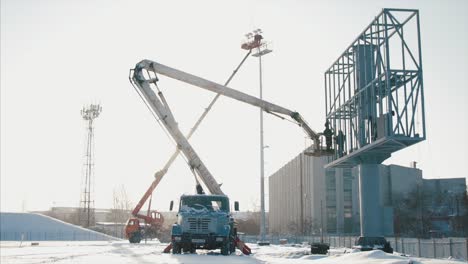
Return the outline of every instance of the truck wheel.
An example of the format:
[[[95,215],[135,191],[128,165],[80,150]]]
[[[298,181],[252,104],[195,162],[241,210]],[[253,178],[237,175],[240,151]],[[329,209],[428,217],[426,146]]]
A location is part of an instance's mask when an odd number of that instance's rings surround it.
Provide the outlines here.
[[[221,248],[221,254],[224,255],[229,255],[230,245],[229,241],[225,243],[224,243]]]
[[[129,239],[129,242],[132,243],[140,243],[141,241],[141,237],[140,233],[136,232],[134,233],[133,233]]]
[[[190,247],[190,253],[193,253],[191,254],[196,253],[196,247],[193,243]]]
[[[390,244],[390,242],[386,242],[384,246],[383,251],[390,254],[393,254],[393,249]]]
[[[232,233],[231,231],[231,236],[229,237],[230,247],[230,254],[235,253],[236,249],[236,243],[235,241],[237,237],[237,228],[233,228]]]
[[[141,236],[138,234],[135,238],[134,242],[135,240],[135,243],[140,243],[141,241]]]
[[[183,253],[187,253],[190,252],[191,249],[190,246],[184,246],[182,249]]]
[[[235,253],[236,249],[235,247],[235,243],[234,240],[231,240],[229,244],[230,248],[229,246],[230,254]]]
[[[173,243],[172,248],[172,254],[181,254],[181,248],[179,244],[175,243]]]

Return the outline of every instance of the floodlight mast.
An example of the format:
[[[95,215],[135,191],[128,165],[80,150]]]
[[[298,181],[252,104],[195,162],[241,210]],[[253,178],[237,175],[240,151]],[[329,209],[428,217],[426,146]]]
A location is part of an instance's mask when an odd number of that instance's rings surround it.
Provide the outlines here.
[[[267,245],[270,243],[266,241],[266,223],[265,202],[264,179],[264,138],[263,115],[263,109],[260,109],[260,151],[260,212],[261,216],[260,229],[260,241],[257,243],[260,245]],[[263,101],[263,85],[262,62],[262,56],[263,56],[272,52],[272,50],[268,49],[265,41],[264,43],[261,29],[257,29],[250,33],[246,34],[248,40],[240,47],[244,49],[249,48],[256,48],[257,53],[253,54],[254,57],[258,57],[259,65],[259,99]]]

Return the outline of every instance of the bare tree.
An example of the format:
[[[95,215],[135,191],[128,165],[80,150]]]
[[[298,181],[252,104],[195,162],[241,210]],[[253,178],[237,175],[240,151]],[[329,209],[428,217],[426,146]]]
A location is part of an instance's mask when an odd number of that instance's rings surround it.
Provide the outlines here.
[[[132,207],[132,205],[129,199],[124,186],[122,184],[119,188],[115,188],[113,191],[113,207],[111,210],[110,219],[107,219],[111,222],[118,223],[123,223],[127,221],[130,215],[130,211]]]
[[[468,236],[468,195],[466,191],[462,194],[456,195],[452,200],[453,205],[455,213],[451,214],[455,216],[451,220],[451,224],[453,228],[454,234],[451,235],[455,236],[466,237]]]
[[[303,230],[304,235],[307,235],[320,234],[320,221],[316,219],[312,219],[311,217],[307,217],[304,221],[304,225]]]
[[[425,193],[419,185],[407,193],[400,193],[397,195],[393,195],[394,221],[394,226],[395,234],[402,236],[410,236],[423,237],[427,236],[429,230],[431,225],[429,208],[426,203],[431,199],[428,193]]]
[[[288,228],[288,233],[292,235],[299,235],[299,226],[295,221],[291,221],[288,223],[287,230]]]
[[[79,225],[80,224],[79,217],[79,208],[75,208],[71,214],[62,221],[64,221],[75,225]]]
[[[259,234],[260,224],[260,213],[258,212],[250,212],[247,217],[246,219],[236,219],[237,223],[238,231],[246,234],[253,235],[257,235]]]
[[[106,233],[110,232],[110,236],[111,235],[118,237],[124,237],[124,231],[122,227],[124,223],[128,220],[130,216],[130,212],[132,205],[126,191],[124,186],[120,185],[118,188],[114,188],[113,193],[113,206],[111,210],[110,214],[108,214],[106,220],[113,223],[113,230],[105,230]]]

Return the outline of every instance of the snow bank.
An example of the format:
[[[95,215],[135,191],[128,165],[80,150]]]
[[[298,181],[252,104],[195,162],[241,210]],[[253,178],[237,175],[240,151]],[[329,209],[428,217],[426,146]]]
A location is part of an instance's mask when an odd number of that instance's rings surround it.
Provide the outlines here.
[[[22,240],[29,241],[44,241],[48,240],[87,241],[116,240],[116,238],[97,232],[77,226],[40,214],[26,213],[12,213],[0,212],[0,240],[5,241],[18,241]]]
[[[396,254],[388,254],[382,251],[378,250],[372,250],[374,251],[357,252],[339,255],[323,258],[311,263],[322,264],[333,264],[337,263],[344,264],[360,264],[358,263],[372,264],[376,263],[383,264],[452,264],[466,263],[464,262],[448,260],[435,259],[415,258],[411,258],[404,256],[400,256]]]
[[[260,247],[254,244],[248,244],[252,248],[253,254],[249,256],[242,255],[239,251],[229,256],[222,256],[219,251],[197,250],[197,254],[184,254],[174,255],[161,253],[167,244],[150,241],[146,244],[131,244],[125,241],[115,241],[111,242],[101,241],[84,241],[80,242],[72,241],[50,241],[40,242],[38,246],[33,246],[29,243],[23,243],[10,241],[8,242],[0,242],[0,263],[18,264],[39,263],[74,264],[103,263],[129,264],[154,263],[179,264],[194,264],[198,263],[209,264],[232,264],[340,264],[411,264],[461,264],[466,262],[452,260],[413,258],[389,254],[379,251],[360,252],[343,254],[343,249],[336,251],[338,255],[309,255],[308,247],[293,246],[282,246],[276,245]]]

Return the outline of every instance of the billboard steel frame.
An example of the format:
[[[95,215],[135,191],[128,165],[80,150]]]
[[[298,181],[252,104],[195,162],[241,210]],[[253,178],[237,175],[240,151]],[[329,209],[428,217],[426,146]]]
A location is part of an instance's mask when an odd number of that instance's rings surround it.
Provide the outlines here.
[[[326,119],[330,123],[333,133],[335,154],[332,161],[325,167],[353,167],[362,163],[380,163],[392,155],[391,153],[424,140],[426,136],[422,61],[420,32],[419,11],[408,9],[384,9],[348,47],[324,74]]]

